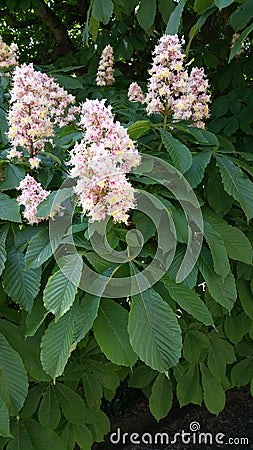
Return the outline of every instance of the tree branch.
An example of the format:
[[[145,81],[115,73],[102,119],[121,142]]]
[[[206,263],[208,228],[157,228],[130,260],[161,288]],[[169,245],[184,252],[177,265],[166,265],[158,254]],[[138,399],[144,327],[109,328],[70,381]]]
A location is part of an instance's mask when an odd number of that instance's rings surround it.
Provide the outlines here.
[[[43,0],[38,0],[39,5],[36,11],[39,18],[44,22],[54,35],[55,39],[57,45],[51,54],[49,55],[51,59],[59,56],[63,56],[69,53],[72,53],[76,50],[69,36],[66,28],[62,22],[48,6]]]

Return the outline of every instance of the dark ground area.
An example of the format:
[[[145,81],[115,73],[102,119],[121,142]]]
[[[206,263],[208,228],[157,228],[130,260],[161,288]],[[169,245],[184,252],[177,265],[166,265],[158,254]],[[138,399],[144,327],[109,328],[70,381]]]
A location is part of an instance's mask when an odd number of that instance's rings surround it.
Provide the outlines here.
[[[117,433],[112,436],[115,444],[110,443],[110,435],[108,435],[104,443],[97,444],[93,446],[93,450],[190,450],[198,449],[209,450],[223,449],[240,450],[249,450],[253,449],[253,399],[250,393],[249,385],[239,389],[235,388],[227,392],[226,408],[218,416],[212,415],[204,406],[188,405],[180,409],[178,405],[174,406],[166,418],[157,423],[148,410],[148,405],[145,397],[139,399],[137,404],[132,406],[132,410],[120,419],[111,419],[112,424],[111,431]],[[161,442],[161,435],[156,433],[165,433],[163,444]],[[184,429],[184,433],[190,433],[182,438],[181,434]],[[131,438],[133,442],[140,441],[140,443],[132,443]],[[131,435],[133,433],[138,433],[138,435]],[[127,435],[123,436],[124,433],[130,433]],[[175,437],[175,433],[180,433]],[[200,433],[204,433],[201,438]],[[167,438],[170,440],[166,443]]]

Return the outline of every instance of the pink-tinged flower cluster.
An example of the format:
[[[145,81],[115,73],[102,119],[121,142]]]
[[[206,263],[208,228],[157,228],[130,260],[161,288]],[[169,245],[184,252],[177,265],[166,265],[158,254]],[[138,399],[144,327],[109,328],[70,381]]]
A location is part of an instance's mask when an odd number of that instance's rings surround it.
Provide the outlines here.
[[[209,111],[208,104],[210,101],[210,96],[206,93],[208,88],[208,82],[205,77],[204,70],[196,67],[192,68],[192,69],[187,81],[185,89],[185,93],[175,100],[172,107],[174,119],[189,119],[194,121],[194,126],[201,128],[204,128],[204,122],[201,120],[209,117]]]
[[[24,64],[14,70],[13,85],[11,91],[10,109],[8,115],[8,120],[10,127],[8,136],[14,147],[21,146],[25,148],[30,152],[32,158],[36,152],[43,150],[45,144],[54,134],[53,128],[55,124],[63,126],[74,120],[78,108],[73,106],[67,111],[68,106],[75,103],[75,97],[69,94],[52,79],[45,74],[35,70],[32,64],[28,65]]]
[[[4,42],[1,36],[0,37],[0,70],[5,72],[12,69],[13,68],[18,65],[18,47],[17,45],[13,43],[9,46]]]
[[[8,151],[7,155],[7,159],[10,160],[17,159],[19,161],[23,160],[22,159],[22,152],[18,151],[15,149],[10,149],[12,150]]]
[[[19,187],[16,189],[21,190],[21,194],[17,198],[18,203],[25,206],[24,210],[23,215],[30,225],[36,224],[40,222],[45,219],[48,219],[48,217],[42,218],[37,218],[36,215],[38,206],[41,202],[47,198],[50,192],[43,189],[40,183],[39,183],[31,176],[28,173],[25,178],[21,181]]]
[[[210,97],[207,93],[208,85],[203,69],[192,68],[190,75],[184,65],[185,54],[182,51],[182,44],[177,35],[164,35],[160,40],[153,53],[153,61],[152,66],[149,72],[151,76],[148,83],[148,91],[146,96],[147,110],[148,114],[158,113],[161,114],[171,115],[174,120],[185,119],[194,121],[194,126],[204,128],[204,122],[201,120],[209,117],[209,111],[208,104],[210,101]]]
[[[114,222],[123,222],[127,224],[129,216],[127,212],[135,207],[134,194],[134,189],[125,176],[133,168],[139,165],[140,161],[140,156],[133,142],[128,135],[126,129],[122,127],[118,121],[114,122],[114,117],[111,110],[111,106],[105,107],[105,100],[86,100],[82,107],[80,125],[84,131],[84,137],[82,141],[74,146],[70,153],[71,157],[69,163],[72,167],[70,171],[70,176],[77,179],[77,183],[74,190],[78,197],[84,212],[90,217],[90,221],[103,220],[107,214],[113,217]]]
[[[145,96],[140,86],[135,82],[134,82],[130,84],[128,91],[128,99],[132,102],[139,102],[143,104],[145,101]]]
[[[98,69],[96,80],[97,85],[100,86],[112,85],[115,81],[114,76],[114,59],[113,48],[109,45],[107,45],[104,49],[101,56]]]

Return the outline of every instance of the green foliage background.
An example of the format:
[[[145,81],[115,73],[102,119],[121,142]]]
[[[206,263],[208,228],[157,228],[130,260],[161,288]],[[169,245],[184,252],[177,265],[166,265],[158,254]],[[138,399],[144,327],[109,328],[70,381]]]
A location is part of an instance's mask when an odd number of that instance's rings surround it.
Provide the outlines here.
[[[201,202],[204,221],[204,243],[197,265],[184,282],[179,284],[174,281],[187,245],[186,220],[176,201],[159,184],[131,175],[132,184],[159,197],[172,216],[177,229],[178,245],[174,261],[166,275],[151,289],[128,300],[99,299],[75,288],[65,277],[55,262],[50,248],[47,222],[33,227],[23,225],[16,197],[16,188],[28,170],[28,164],[7,162],[6,151],[11,147],[6,137],[10,77],[0,76],[1,145],[0,150],[0,410],[0,448],[10,450],[73,449],[76,442],[81,449],[89,449],[94,441],[102,441],[110,426],[108,418],[101,408],[102,399],[112,400],[119,385],[125,378],[131,387],[142,389],[149,400],[151,412],[159,421],[171,408],[174,395],[182,406],[190,403],[203,404],[215,415],[225,407],[225,390],[250,383],[253,394],[253,318],[252,245],[253,241],[252,126],[252,28],[253,6],[251,0],[190,0],[175,2],[171,0],[106,0],[82,1],[4,0],[0,16],[0,34],[7,43],[17,42],[21,50],[20,61],[32,62],[40,69],[52,75],[81,102],[88,98],[107,98],[118,120],[126,126],[131,137],[137,140],[140,151],[166,160],[183,172]],[[205,130],[192,129],[185,123],[171,123],[170,133],[161,126],[159,117],[147,117],[142,106],[127,101],[127,89],[131,81],[136,80],[144,87],[154,45],[164,32],[184,34],[188,60],[199,66],[204,66],[210,80],[212,98],[211,117]],[[57,190],[66,175],[65,154],[82,135],[77,126],[68,126],[56,132],[55,147],[48,147],[43,158],[43,167],[36,172],[36,178],[46,189]],[[85,261],[100,274],[110,269],[110,264],[95,254],[86,236],[87,222],[77,211],[73,228],[75,243]],[[116,84],[104,89],[95,86],[95,76],[101,51],[108,42],[115,48]],[[148,217],[142,217],[142,228],[145,244],[135,264],[139,271],[152,259],[157,243],[157,235]],[[116,251],[125,247],[126,227],[110,225],[107,239]],[[231,49],[232,36],[236,32],[241,36]],[[139,218],[132,213],[132,227],[140,223]],[[124,267],[118,270],[126,276],[131,269]],[[235,56],[243,42],[244,53]]]

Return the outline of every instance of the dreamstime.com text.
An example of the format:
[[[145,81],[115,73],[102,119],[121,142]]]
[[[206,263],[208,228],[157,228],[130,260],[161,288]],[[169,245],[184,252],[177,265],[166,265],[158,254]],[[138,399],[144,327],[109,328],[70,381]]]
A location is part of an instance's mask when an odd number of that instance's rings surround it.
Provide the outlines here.
[[[174,444],[195,445],[203,444],[214,445],[245,445],[245,448],[249,448],[249,439],[246,437],[227,437],[223,432],[213,433],[200,431],[200,424],[195,421],[190,423],[188,431],[182,430],[171,435],[165,432],[157,432],[153,433],[145,432],[141,434],[136,432],[130,433],[126,432],[122,432],[119,427],[115,432],[111,433],[110,438],[111,443],[116,445],[119,444],[126,445],[131,444],[136,445],[143,444],[176,445]]]

